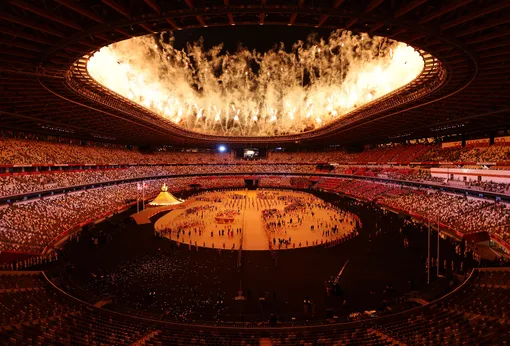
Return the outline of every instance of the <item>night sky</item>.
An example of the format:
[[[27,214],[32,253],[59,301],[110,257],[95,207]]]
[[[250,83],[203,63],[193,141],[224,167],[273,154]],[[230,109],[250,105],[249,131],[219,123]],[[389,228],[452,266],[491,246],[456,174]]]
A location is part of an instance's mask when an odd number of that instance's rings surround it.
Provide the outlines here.
[[[199,40],[202,36],[204,40],[204,47],[208,49],[223,42],[225,49],[232,53],[236,51],[240,44],[251,50],[255,49],[260,52],[265,52],[282,42],[285,44],[286,50],[290,50],[293,44],[299,40],[305,41],[310,34],[314,33],[318,35],[317,37],[329,37],[331,30],[294,27],[288,27],[266,25],[262,26],[239,26],[191,29],[173,32],[175,39],[174,47],[180,49],[188,42],[193,42]]]

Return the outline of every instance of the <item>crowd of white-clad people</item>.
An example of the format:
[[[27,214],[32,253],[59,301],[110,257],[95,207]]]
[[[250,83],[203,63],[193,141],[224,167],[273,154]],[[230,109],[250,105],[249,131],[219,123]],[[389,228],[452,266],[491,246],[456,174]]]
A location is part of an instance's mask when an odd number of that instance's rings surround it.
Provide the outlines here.
[[[501,183],[489,181],[484,181],[476,182],[478,181],[475,181],[467,183],[467,186],[471,188],[478,189],[491,192],[502,193],[506,193],[506,194],[510,193],[510,184],[505,183]]]
[[[268,157],[260,161],[250,161],[236,160],[232,153],[159,151],[147,155],[134,149],[94,144],[84,145],[70,141],[62,142],[0,137],[0,196],[4,196],[125,179],[171,175],[214,174],[211,179],[186,177],[149,181],[146,196],[157,194],[163,181],[169,183],[170,191],[174,192],[186,189],[195,184],[208,188],[244,186],[243,177],[216,177],[222,173],[268,174],[273,173],[316,173],[318,163],[337,162],[387,162],[391,160],[452,160],[456,157],[465,161],[504,160],[509,158],[510,146],[492,146],[484,148],[445,149],[432,145],[407,145],[372,149],[354,154],[342,151],[304,152],[269,152]],[[41,199],[0,206],[0,251],[6,250],[38,253],[57,235],[85,221],[117,208],[137,198],[137,183],[131,183],[86,190]],[[460,197],[452,197],[445,194],[417,194],[397,185],[383,184],[345,179],[333,179],[331,186],[321,181],[316,186],[323,189],[337,190],[349,195],[370,200],[384,199],[388,203],[405,210],[421,213],[435,213],[441,220],[464,232],[484,230],[497,234],[505,239],[509,238],[509,225],[508,207],[502,204],[493,205],[480,201],[470,201]],[[403,166],[393,168],[362,165],[337,165],[330,173],[338,173],[440,183],[442,179],[432,177],[429,170]],[[25,172],[13,171],[12,167],[5,168],[1,165],[34,165],[39,164],[81,164],[79,171],[66,171],[53,167],[54,171],[45,168],[39,172],[32,168]],[[510,193],[510,184],[487,182],[468,182],[467,187],[489,191]],[[291,186],[287,176],[261,178],[259,186]],[[104,166],[100,169],[83,169],[87,163]],[[112,163],[125,164],[113,169],[105,169],[105,165],[112,167]],[[141,164],[130,167],[126,164]]]
[[[433,222],[439,222],[455,230],[465,234],[485,231],[495,235],[508,242],[510,238],[510,205],[502,202],[497,202],[481,199],[467,198],[463,196],[428,190],[416,190],[389,183],[377,183],[353,179],[345,179],[325,178],[315,186],[319,189],[328,190],[379,203],[395,209],[420,216]]]
[[[385,196],[380,199],[380,202],[393,208],[417,214],[434,222],[439,222],[448,226],[455,230],[464,233],[469,233],[486,231],[494,234],[507,241],[510,240],[510,206],[501,202],[495,202],[438,192],[424,191],[414,191],[410,190],[408,194],[403,194],[399,196]]]
[[[213,165],[201,164],[197,165],[168,165],[146,166],[128,166],[112,169],[89,169],[77,171],[68,171],[58,170],[21,174],[17,173],[0,175],[0,197],[82,185],[94,184],[118,180],[173,175],[212,174],[234,173],[241,174],[267,174],[272,173],[305,174],[318,173],[317,165],[313,164],[219,164]],[[358,175],[421,182],[429,182],[439,184],[448,184],[445,179],[431,176],[429,169],[387,169],[378,167],[338,166],[333,170],[321,173]],[[468,188],[500,193],[510,193],[510,184],[485,181],[483,182],[466,182],[464,187]]]
[[[107,212],[113,212],[118,208],[134,201],[137,195],[141,196],[136,183],[131,183],[86,190],[13,204],[0,207],[0,251],[41,252],[45,246],[61,233],[73,228],[86,221],[95,219],[102,216]],[[210,188],[242,186],[244,179],[233,177],[216,178],[199,180],[193,178],[180,178],[169,181],[166,179],[147,181],[144,193],[148,197],[154,197],[160,190],[163,183],[167,183],[170,190],[175,192],[188,189],[191,184],[198,184],[204,188]]]
[[[63,232],[73,228],[82,223],[103,216],[105,212],[114,211],[118,208],[134,201],[139,192],[136,183],[130,183],[86,190],[3,206],[0,210],[0,251],[14,251],[40,253],[52,240]],[[335,191],[356,197],[380,202],[386,205],[438,221],[456,230],[466,233],[485,231],[495,234],[506,240],[510,239],[510,208],[505,204],[456,196],[438,192],[432,193],[409,189],[393,184],[382,184],[352,179],[330,179],[328,182],[320,182],[317,187]],[[160,190],[162,184],[166,182],[172,192],[183,191],[196,184],[204,188],[240,187],[244,185],[244,178],[230,176],[202,179],[191,177],[184,177],[168,179],[147,180],[145,194],[147,198],[154,197]],[[291,187],[290,179],[284,176],[280,177],[267,176],[261,179],[260,186]]]
[[[284,164],[272,165],[228,165],[220,164],[218,165],[177,165],[155,166],[132,166],[115,169],[98,169],[73,172],[59,171],[55,171],[36,174],[27,174],[23,175],[17,174],[12,174],[0,176],[0,196],[7,196],[75,186],[91,184],[127,179],[173,175],[210,174],[237,173],[245,173],[249,174],[260,173],[313,173],[315,170],[315,165],[288,165]]]

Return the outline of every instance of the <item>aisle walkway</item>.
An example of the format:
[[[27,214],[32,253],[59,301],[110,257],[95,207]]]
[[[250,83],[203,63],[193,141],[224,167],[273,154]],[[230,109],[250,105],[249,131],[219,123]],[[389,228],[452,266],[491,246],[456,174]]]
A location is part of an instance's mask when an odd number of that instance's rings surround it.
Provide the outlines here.
[[[272,342],[270,338],[260,338],[260,346],[272,346]]]

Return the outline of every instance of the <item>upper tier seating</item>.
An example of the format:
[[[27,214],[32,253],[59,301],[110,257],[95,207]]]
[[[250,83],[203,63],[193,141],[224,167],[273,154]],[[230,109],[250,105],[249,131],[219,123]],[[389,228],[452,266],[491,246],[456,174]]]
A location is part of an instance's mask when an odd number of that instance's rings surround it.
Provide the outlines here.
[[[138,150],[109,145],[82,145],[78,143],[30,140],[0,137],[0,165],[37,165],[60,164],[94,164],[98,165],[119,164],[211,164],[240,163],[229,153],[169,151],[158,151],[148,154],[142,154]],[[494,146],[479,148],[442,148],[437,145],[429,145],[418,144],[414,145],[399,145],[365,150],[360,153],[350,153],[340,150],[333,151],[291,152],[271,151],[264,161],[272,163],[295,164],[306,163],[310,164],[323,163],[342,163],[346,164],[352,162],[364,163],[371,162],[380,164],[390,162],[484,162],[510,161],[510,146]]]

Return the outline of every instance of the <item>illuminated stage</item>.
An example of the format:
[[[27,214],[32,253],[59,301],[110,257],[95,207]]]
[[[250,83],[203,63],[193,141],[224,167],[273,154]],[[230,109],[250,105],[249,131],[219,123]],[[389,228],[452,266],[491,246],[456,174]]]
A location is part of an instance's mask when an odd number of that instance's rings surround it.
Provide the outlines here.
[[[239,190],[215,192],[208,192],[188,198],[185,209],[174,209],[155,222],[155,230],[162,235],[174,241],[192,246],[231,250],[238,249],[241,243],[243,250],[283,250],[318,245],[330,244],[347,236],[353,236],[357,221],[357,216],[333,207],[311,194],[303,192],[284,190],[262,189],[264,190]]]

